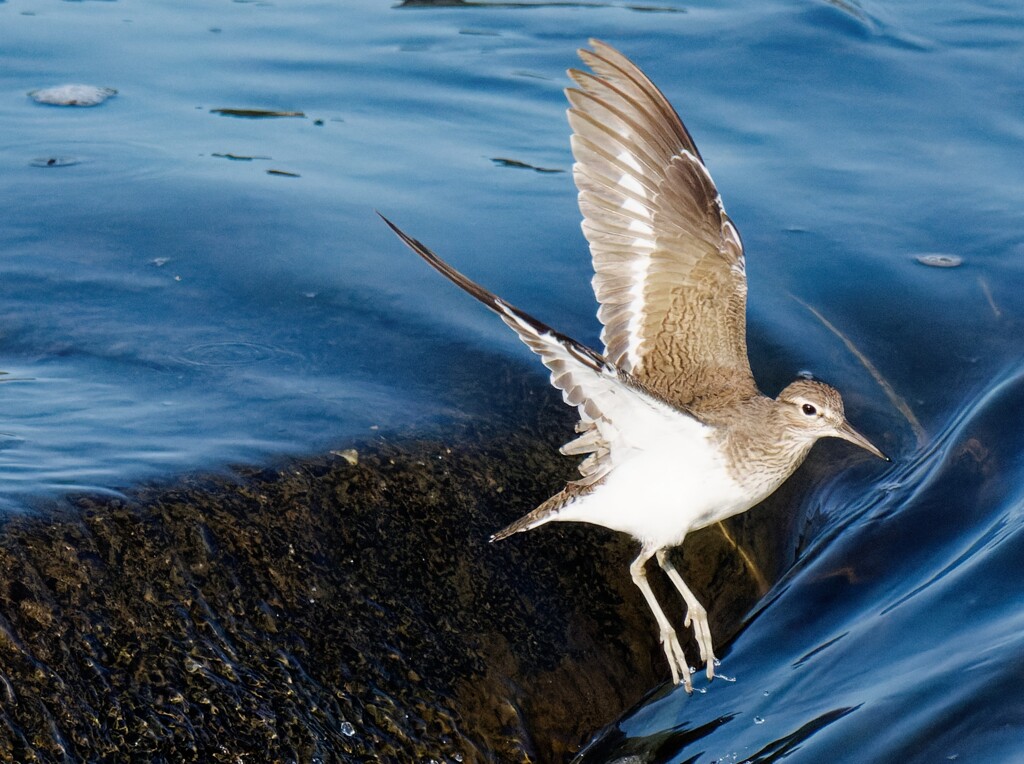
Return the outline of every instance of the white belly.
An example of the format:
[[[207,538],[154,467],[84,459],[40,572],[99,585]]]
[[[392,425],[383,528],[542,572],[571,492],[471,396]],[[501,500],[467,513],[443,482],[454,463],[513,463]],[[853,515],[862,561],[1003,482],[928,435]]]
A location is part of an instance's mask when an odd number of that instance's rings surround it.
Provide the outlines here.
[[[706,430],[698,434],[689,428],[685,432],[662,433],[644,449],[635,450],[612,470],[596,489],[562,508],[553,520],[592,523],[630,534],[646,545],[657,548],[680,544],[687,533],[749,509],[756,501],[730,477]]]

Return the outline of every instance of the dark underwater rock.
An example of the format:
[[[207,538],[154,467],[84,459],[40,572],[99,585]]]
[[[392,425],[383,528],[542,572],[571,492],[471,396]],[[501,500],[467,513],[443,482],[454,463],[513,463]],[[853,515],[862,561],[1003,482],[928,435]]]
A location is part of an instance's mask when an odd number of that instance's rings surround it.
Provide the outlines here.
[[[241,469],[230,475],[182,478],[176,484],[137,488],[126,498],[79,496],[37,512],[7,517],[0,532],[0,761],[262,762],[561,761],[668,676],[652,620],[625,569],[636,550],[630,541],[602,529],[556,524],[489,545],[488,535],[544,499],[572,474],[573,464],[554,451],[569,430],[549,423],[544,438],[524,430],[485,432],[465,424],[447,445],[426,440],[359,444],[357,460],[348,451],[265,470]],[[724,645],[764,586],[717,528],[695,533],[682,558],[682,570],[709,606],[718,645]],[[729,527],[770,582],[788,530],[777,514],[759,509]],[[675,604],[666,586],[658,590],[664,601]]]

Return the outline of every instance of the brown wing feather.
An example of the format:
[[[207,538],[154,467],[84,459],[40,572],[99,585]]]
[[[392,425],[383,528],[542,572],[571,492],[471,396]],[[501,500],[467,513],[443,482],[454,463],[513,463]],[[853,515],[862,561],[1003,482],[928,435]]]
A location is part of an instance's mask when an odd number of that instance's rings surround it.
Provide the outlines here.
[[[604,326],[602,338],[608,360],[672,402],[695,410],[758,394],[747,360],[745,329],[746,284],[743,249],[737,230],[724,211],[719,194],[686,128],[658,88],[631,62],[608,45],[592,40],[593,51],[581,50],[579,55],[594,72],[569,71],[578,88],[567,90],[577,186],[584,232],[590,244],[595,271],[593,286],[600,305],[598,316]]]
[[[573,339],[554,330],[471,280],[443,260],[428,248],[381,215],[382,219],[405,244],[436,270],[499,315],[540,358],[549,371],[552,385],[561,391],[565,402],[577,408],[581,420],[577,425],[578,437],[563,447],[562,452],[568,455],[586,455],[579,467],[581,477],[565,489],[574,495],[599,482],[615,465],[615,448],[629,450],[629,439],[623,436],[617,423],[620,417],[627,419],[635,415],[638,408],[663,407],[667,403],[651,393],[629,375],[608,362],[605,358]],[[561,505],[553,500],[542,505],[549,508]]]

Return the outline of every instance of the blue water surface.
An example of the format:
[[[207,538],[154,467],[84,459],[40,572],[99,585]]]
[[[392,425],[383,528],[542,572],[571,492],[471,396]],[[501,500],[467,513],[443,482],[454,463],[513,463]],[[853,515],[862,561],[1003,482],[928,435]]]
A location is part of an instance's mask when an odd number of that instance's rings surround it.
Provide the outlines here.
[[[976,351],[964,321],[993,321],[985,296],[1001,304],[1012,259],[997,256],[1013,246],[1020,173],[1006,153],[1022,133],[1012,106],[1020,101],[1010,13],[962,8],[944,18],[928,5],[886,8],[800,3],[629,6],[614,4],[410,8],[368,1],[343,4],[196,3],[185,13],[176,3],[6,3],[0,10],[5,65],[0,72],[5,224],[0,228],[0,368],[21,381],[3,386],[0,497],[79,487],[102,488],[178,470],[315,450],[378,427],[435,419],[450,403],[421,367],[446,350],[443,336],[472,337],[501,354],[520,354],[514,339],[397,248],[372,212],[378,207],[491,287],[586,341],[597,342],[587,264],[570,175],[503,166],[497,158],[565,172],[571,168],[563,101],[564,69],[589,34],[607,38],[637,58],[672,97],[694,132],[751,250],[753,332],[820,372],[872,387],[862,371],[821,366],[814,353],[836,343],[791,297],[822,307],[879,364],[909,352],[922,356],[917,365],[890,363],[885,374],[929,372],[927,349]],[[41,106],[25,93],[64,81],[118,88],[118,96],[94,108]],[[909,255],[932,250],[959,252],[984,273],[926,273]],[[246,118],[220,115],[221,108],[301,112],[299,117]],[[954,318],[935,299],[978,306],[972,316]],[[785,384],[791,364],[762,372],[766,387]],[[954,384],[927,393],[955,406]],[[908,320],[907,303],[926,305],[922,322]]]
[[[431,390],[427,370],[444,359],[418,339],[447,332],[440,324],[455,295],[421,287],[423,266],[395,248],[373,209],[386,210],[427,234],[460,231],[483,252],[500,253],[530,230],[549,231],[557,219],[573,231],[573,199],[568,178],[499,169],[490,158],[509,153],[568,167],[558,70],[573,52],[570,45],[537,58],[540,45],[498,35],[488,13],[401,11],[381,2],[319,4],[196,3],[186,11],[176,4],[10,2],[0,6],[3,66],[0,70],[4,223],[0,230],[0,369],[7,372],[0,408],[0,500],[9,502],[74,488],[103,489],[184,470],[316,450],[377,429],[435,420],[446,411],[443,388]],[[69,81],[117,88],[117,97],[93,109],[37,105],[25,93]],[[518,215],[480,225],[488,211],[543,194],[560,204],[525,227]],[[243,118],[216,113],[221,108],[302,112],[298,117]],[[577,278],[580,316],[584,315],[586,283]],[[443,226],[437,203],[454,213]]]
[[[593,761],[1009,761],[1024,756],[1022,631],[1021,330],[1024,240],[1024,8],[1009,2],[624,2],[395,4],[381,0],[317,2],[9,2],[0,5],[0,371],[0,503],[14,507],[73,489],[110,490],[191,470],[314,452],[375,432],[434,425],[477,410],[453,385],[483,354],[515,365],[531,359],[506,329],[403,250],[373,213],[379,209],[476,279],[569,334],[597,343],[587,249],[579,229],[564,108],[565,70],[590,35],[607,40],[639,62],[675,104],[699,145],[749,252],[751,362],[765,392],[774,393],[803,369],[840,384],[851,420],[897,459],[892,468],[837,475],[806,498],[807,542],[724,656],[722,680],[693,697],[665,689],[599,738],[584,756]],[[69,81],[118,89],[117,97],[92,108],[41,106],[27,92]],[[957,254],[959,268],[929,268],[915,258],[926,253]],[[301,116],[230,117],[217,109],[301,112]]]

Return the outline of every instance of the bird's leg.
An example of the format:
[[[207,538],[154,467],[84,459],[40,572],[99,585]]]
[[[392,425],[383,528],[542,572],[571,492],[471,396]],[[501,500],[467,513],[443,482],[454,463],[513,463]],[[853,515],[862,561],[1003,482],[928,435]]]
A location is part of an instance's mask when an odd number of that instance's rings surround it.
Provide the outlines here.
[[[692,687],[689,669],[681,646],[675,632],[660,606],[646,578],[645,566],[656,550],[644,548],[630,566],[630,571],[633,581],[645,598],[658,624],[660,631],[660,639],[670,667],[674,684],[683,683],[687,692],[692,694]]]
[[[687,614],[684,624],[688,626],[692,625],[699,648],[701,659],[706,662],[706,672],[709,680],[713,679],[715,657],[713,651],[712,639],[706,611],[686,584],[670,559],[665,549],[657,550],[657,561],[682,596],[687,608]]]

